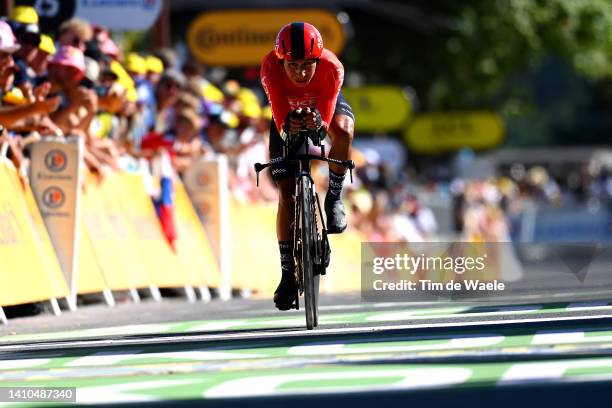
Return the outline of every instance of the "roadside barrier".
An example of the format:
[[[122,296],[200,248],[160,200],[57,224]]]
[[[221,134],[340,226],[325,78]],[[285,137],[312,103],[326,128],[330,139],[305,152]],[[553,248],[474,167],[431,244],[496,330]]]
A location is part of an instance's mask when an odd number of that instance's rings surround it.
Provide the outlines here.
[[[192,164],[185,172],[183,178],[185,183],[184,187],[203,226],[215,258],[221,279],[219,286],[220,299],[230,300],[232,287],[236,288],[235,281],[232,276],[232,256],[231,249],[234,245],[231,239],[229,226],[231,217],[229,208],[228,175],[228,161],[226,155],[219,155],[213,158],[204,157]]]
[[[112,290],[127,290],[147,287],[149,282],[141,266],[142,262],[137,261],[134,249],[126,227],[111,223],[111,215],[118,216],[118,211],[116,207],[116,200],[113,200],[115,204],[110,204],[103,191],[102,185],[106,185],[105,189],[111,188],[109,179],[99,185],[93,174],[86,172],[82,198],[82,214],[84,225],[92,244],[94,254],[100,266],[108,288]],[[109,173],[108,178],[113,178]]]
[[[97,259],[90,236],[84,224],[84,220],[81,218],[81,243],[79,247],[78,264],[78,268],[79,272],[77,280],[77,286],[78,294],[84,294],[103,293],[108,304],[114,305],[113,299],[103,274],[102,269]]]
[[[108,172],[102,181],[93,174],[79,167],[81,142],[46,140],[34,144],[32,150],[33,164],[30,168],[32,187],[26,178],[22,178],[7,158],[0,159],[0,237],[0,268],[2,280],[0,287],[0,322],[7,322],[1,307],[49,300],[56,315],[61,313],[57,299],[65,298],[70,309],[76,308],[76,295],[101,293],[109,305],[114,305],[113,291],[127,290],[136,303],[140,298],[138,290],[149,290],[154,299],[161,300],[159,288],[175,288],[184,289],[188,299],[193,302],[197,299],[195,287],[203,301],[211,300],[209,288],[220,288],[223,280],[216,262],[210,242],[182,184],[177,180],[175,184],[175,215],[178,233],[176,252],[172,249],[164,236],[142,174],[122,172]]]
[[[257,291],[261,296],[268,296],[273,293],[280,279],[280,265],[276,235],[276,215],[277,203],[242,203],[232,199],[230,216],[231,222],[232,261],[232,287]],[[352,231],[347,231],[342,234],[329,236],[332,253],[331,260],[327,275],[321,281],[321,293],[340,293],[360,290],[361,285],[360,272],[360,246],[363,239],[359,233]]]
[[[20,176],[18,171],[14,167],[11,162],[5,161],[1,164],[11,181],[17,198],[22,198],[22,202],[27,211],[28,218],[31,223],[34,238],[37,249],[37,255],[39,255],[43,264],[44,270],[47,274],[50,280],[55,298],[63,298],[68,296],[69,290],[63,279],[62,271],[54,251],[53,247],[29,184],[25,176]]]
[[[220,288],[222,281],[218,265],[214,256],[211,244],[206,236],[193,206],[190,201],[187,193],[183,184],[177,179],[174,184],[175,188],[175,210],[178,233],[177,252],[185,268],[190,271],[197,278],[203,298],[209,297],[210,295],[205,288],[209,287],[216,288]]]
[[[0,167],[0,234],[0,268],[2,279],[0,287],[0,321],[7,322],[1,310],[1,306],[6,306],[45,300],[52,300],[54,312],[59,315],[56,299],[68,296],[68,288],[63,278],[55,253],[51,251],[49,238],[44,229],[39,230],[40,216],[36,217],[36,212],[31,212],[32,199],[31,192],[26,185],[22,186],[16,170],[9,161],[3,158]]]
[[[130,227],[135,234],[135,246],[134,250],[138,252],[142,258],[144,266],[152,285],[159,288],[184,288],[190,283],[196,283],[185,270],[177,255],[173,252],[163,235],[160,224],[157,218],[154,207],[140,175],[132,173],[122,173],[117,179],[115,196],[125,213]]]
[[[105,172],[103,179],[86,170],[81,160],[82,142],[74,139],[69,141],[45,140],[33,144],[29,183],[7,159],[0,160],[0,243],[0,268],[2,279],[0,287],[0,321],[6,322],[1,306],[50,300],[54,313],[61,313],[57,300],[65,298],[69,309],[76,309],[76,295],[101,293],[109,306],[115,305],[113,291],[127,291],[135,303],[148,291],[154,299],[161,300],[159,288],[176,288],[184,290],[188,300],[195,301],[198,293],[202,301],[211,299],[210,288],[216,288],[223,299],[230,299],[232,289],[267,296],[273,292],[279,280],[278,250],[275,235],[276,204],[246,203],[230,199],[227,184],[227,161],[224,157],[199,161],[185,176],[185,185],[177,178],[173,181],[172,204],[177,235],[173,248],[165,237],[150,195],[149,182],[154,186],[160,180],[137,172]],[[359,290],[359,235],[350,232],[330,238],[333,253],[330,273],[323,281],[322,292],[341,292]]]
[[[264,204],[242,203],[232,199],[230,209],[230,225],[232,268],[232,287],[266,293],[272,293],[276,288],[280,275],[280,266],[275,228],[276,222],[276,204]]]

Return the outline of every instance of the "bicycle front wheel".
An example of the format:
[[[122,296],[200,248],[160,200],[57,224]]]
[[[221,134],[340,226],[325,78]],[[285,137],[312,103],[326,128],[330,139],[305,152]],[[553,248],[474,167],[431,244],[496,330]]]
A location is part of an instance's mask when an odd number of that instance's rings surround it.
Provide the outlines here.
[[[315,275],[315,261],[317,248],[316,243],[317,229],[313,187],[312,182],[309,177],[303,176],[300,180],[301,218],[300,216],[301,229],[302,258],[304,287],[304,299],[307,329],[311,330],[318,325],[317,309],[318,291],[318,281],[319,275]]]

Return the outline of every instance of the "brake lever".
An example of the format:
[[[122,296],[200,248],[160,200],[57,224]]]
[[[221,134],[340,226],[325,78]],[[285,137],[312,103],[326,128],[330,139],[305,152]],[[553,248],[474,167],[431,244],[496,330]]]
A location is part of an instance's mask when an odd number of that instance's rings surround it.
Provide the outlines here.
[[[355,167],[355,165],[354,161],[350,160],[348,162],[348,166],[350,178],[351,185],[353,182],[353,170]]]
[[[255,163],[254,165],[254,169],[256,173],[256,186],[259,187],[259,173],[263,170],[268,167],[268,165],[259,163]]]

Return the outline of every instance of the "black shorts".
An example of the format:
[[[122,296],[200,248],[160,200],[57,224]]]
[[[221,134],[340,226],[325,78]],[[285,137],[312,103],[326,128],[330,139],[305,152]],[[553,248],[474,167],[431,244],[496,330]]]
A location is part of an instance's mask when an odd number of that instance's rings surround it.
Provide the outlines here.
[[[283,157],[283,141],[275,125],[274,119],[272,119],[270,130],[269,146],[270,160],[272,162],[281,160]],[[286,163],[275,165],[274,163],[270,168],[273,181],[294,177],[297,168],[295,164]],[[337,99],[335,108],[334,115],[346,115],[355,120],[355,119],[352,109],[340,91]]]

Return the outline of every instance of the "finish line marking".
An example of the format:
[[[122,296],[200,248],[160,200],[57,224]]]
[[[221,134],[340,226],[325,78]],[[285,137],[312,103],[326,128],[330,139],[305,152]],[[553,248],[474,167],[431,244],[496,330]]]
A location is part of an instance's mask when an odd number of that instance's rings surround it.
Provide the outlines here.
[[[0,352],[15,352],[58,349],[67,348],[83,348],[116,346],[168,344],[232,340],[242,340],[284,337],[290,338],[303,336],[310,337],[316,337],[325,335],[362,334],[407,330],[464,327],[495,326],[517,325],[528,323],[546,323],[576,321],[583,322],[606,319],[612,319],[612,314],[595,316],[569,316],[545,318],[530,318],[506,320],[497,320],[417,324],[340,328],[318,329],[314,330],[298,329],[300,330],[228,334],[224,333],[197,335],[199,334],[155,337],[149,338],[133,338],[101,340],[97,339],[89,340],[61,341],[50,343],[43,343],[8,345],[0,346]]]

